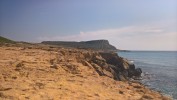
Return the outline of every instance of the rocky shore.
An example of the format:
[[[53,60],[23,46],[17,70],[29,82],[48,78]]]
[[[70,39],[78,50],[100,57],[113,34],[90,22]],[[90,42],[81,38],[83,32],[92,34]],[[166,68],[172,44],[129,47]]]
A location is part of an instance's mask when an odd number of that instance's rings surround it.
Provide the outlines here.
[[[127,60],[118,56],[116,53],[98,51],[79,49],[59,47],[52,46],[41,44],[32,44],[21,43],[17,44],[2,44],[0,47],[0,99],[11,100],[24,100],[28,99],[33,100],[85,100],[135,100],[169,100],[170,98],[166,97],[155,91],[149,89],[143,85],[137,82],[129,81],[132,79],[140,76],[142,72],[140,68],[135,68],[135,65],[131,63]]]

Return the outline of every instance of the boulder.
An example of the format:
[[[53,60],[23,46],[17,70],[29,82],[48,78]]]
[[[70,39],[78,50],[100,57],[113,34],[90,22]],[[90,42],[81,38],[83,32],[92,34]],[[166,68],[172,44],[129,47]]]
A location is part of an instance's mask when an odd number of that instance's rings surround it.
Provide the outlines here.
[[[141,68],[137,68],[136,67],[134,76],[141,76],[142,71]]]
[[[96,71],[100,76],[103,76],[104,75],[103,71],[101,67],[94,63],[91,63],[91,64]]]
[[[100,52],[100,55],[105,59],[108,64],[114,65],[118,65],[119,63],[118,57],[119,58],[116,53],[110,53],[104,52]]]
[[[123,69],[126,70],[130,68],[129,64],[127,63],[129,62],[123,61]]]
[[[118,76],[120,81],[126,81],[127,80],[127,76],[126,78],[122,73],[119,73]]]
[[[54,64],[50,65],[50,68],[58,69],[58,68],[57,64]]]
[[[93,60],[96,60],[100,61],[105,62],[105,59],[100,56],[96,55],[97,56],[94,56]]]
[[[112,74],[114,79],[116,80],[120,80],[119,75],[119,73],[115,72],[116,71],[112,68],[114,67],[110,67],[110,71]]]
[[[129,68],[130,70],[134,70],[135,69],[135,65],[133,64],[129,64]]]
[[[111,78],[114,78],[114,75],[110,72],[112,71],[108,71],[104,69],[103,70],[104,75],[105,75]]]
[[[141,76],[142,71],[141,68],[138,68],[134,69],[129,69],[128,72],[128,77],[133,77],[134,76],[138,77]]]
[[[93,66],[87,61],[82,60],[81,63],[85,66],[87,66],[91,69],[93,69]]]

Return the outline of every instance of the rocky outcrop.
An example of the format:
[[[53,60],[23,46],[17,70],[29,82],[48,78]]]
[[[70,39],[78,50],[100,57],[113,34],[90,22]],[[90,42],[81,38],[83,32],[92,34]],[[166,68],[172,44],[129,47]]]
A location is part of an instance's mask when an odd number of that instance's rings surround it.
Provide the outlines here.
[[[76,42],[62,41],[44,41],[41,43],[46,44],[55,45],[67,47],[72,47],[76,48],[89,49],[97,50],[112,51],[117,51],[117,49],[113,46],[109,44],[108,40],[93,40],[91,41],[86,41]]]
[[[142,68],[135,68],[135,65],[133,63],[129,63],[129,61],[121,57],[120,57],[115,53],[111,53],[99,52],[98,54],[94,54],[92,58],[89,62],[91,62],[91,64],[95,69],[101,76],[104,75],[114,78],[116,80],[128,80],[129,78],[140,77],[142,72],[141,69]]]
[[[89,51],[85,51],[69,50],[70,51],[60,52],[63,54],[70,56],[70,59],[76,60],[78,63],[82,63],[83,65],[88,67],[92,69],[100,76],[106,76],[114,79],[117,80],[125,81],[130,79],[131,78],[135,78],[140,77],[142,72],[140,68],[135,68],[135,66],[134,64],[129,62],[128,60],[118,56],[116,53],[104,52]]]

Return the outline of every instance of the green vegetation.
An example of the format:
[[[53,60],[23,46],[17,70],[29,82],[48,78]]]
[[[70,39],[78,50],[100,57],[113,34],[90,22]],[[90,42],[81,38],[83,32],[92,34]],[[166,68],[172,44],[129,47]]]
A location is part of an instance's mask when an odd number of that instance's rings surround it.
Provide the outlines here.
[[[5,38],[1,36],[0,37],[0,43],[13,43],[16,42],[9,39]]]

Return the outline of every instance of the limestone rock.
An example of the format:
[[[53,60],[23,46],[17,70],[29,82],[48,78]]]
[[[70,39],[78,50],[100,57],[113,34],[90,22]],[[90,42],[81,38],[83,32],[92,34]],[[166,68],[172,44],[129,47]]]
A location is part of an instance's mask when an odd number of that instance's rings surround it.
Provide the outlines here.
[[[94,63],[91,63],[94,68],[99,75],[102,76],[104,75],[103,71],[101,67]]]

